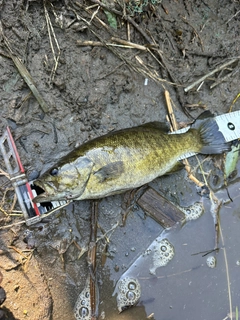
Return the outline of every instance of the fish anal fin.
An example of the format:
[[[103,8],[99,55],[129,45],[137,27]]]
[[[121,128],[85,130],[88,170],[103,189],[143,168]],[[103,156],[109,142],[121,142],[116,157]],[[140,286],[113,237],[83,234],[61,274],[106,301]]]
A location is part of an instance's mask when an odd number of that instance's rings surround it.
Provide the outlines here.
[[[169,171],[164,174],[165,175],[169,175],[176,172],[181,170],[185,167],[183,163],[179,161],[169,170]]]

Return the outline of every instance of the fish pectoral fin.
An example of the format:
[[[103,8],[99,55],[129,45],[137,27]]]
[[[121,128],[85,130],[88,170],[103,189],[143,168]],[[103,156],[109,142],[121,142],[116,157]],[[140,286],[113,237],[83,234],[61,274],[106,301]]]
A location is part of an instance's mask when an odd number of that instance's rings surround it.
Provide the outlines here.
[[[108,180],[114,179],[118,177],[123,173],[124,169],[124,165],[123,161],[118,161],[107,164],[94,173],[94,175],[98,177],[101,183],[102,182]]]

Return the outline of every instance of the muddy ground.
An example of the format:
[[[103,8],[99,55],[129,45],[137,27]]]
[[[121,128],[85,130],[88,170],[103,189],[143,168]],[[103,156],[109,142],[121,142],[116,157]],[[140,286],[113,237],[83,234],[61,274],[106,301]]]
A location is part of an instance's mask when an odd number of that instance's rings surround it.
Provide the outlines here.
[[[32,179],[48,168],[61,157],[85,141],[113,130],[139,125],[151,121],[166,121],[167,110],[164,92],[169,91],[174,107],[174,112],[178,122],[190,122],[206,109],[218,114],[226,113],[239,92],[239,66],[238,61],[240,45],[240,1],[147,1],[147,6],[141,7],[141,1],[104,1],[104,5],[115,11],[116,29],[108,19],[105,10],[94,1],[8,1],[0,0],[1,32],[0,62],[1,68],[0,81],[1,85],[0,98],[0,134],[10,125],[22,161],[28,177]],[[91,222],[91,201],[83,201],[71,204],[44,222],[28,227],[23,225],[1,230],[0,270],[3,276],[2,287],[6,290],[7,298],[3,305],[6,319],[74,319],[73,308],[78,296],[83,289],[89,270],[85,253],[79,258],[80,253],[88,246]],[[98,260],[108,260],[98,264],[98,282],[101,319],[146,319],[152,313],[143,311],[144,301],[138,308],[139,312],[119,315],[112,294],[117,280],[163,229],[149,218],[145,219],[144,214],[139,208],[134,207],[124,227],[117,226],[108,243],[104,237],[98,247]],[[201,198],[193,182],[189,180],[184,170],[170,177],[156,179],[152,186],[180,205],[187,206]],[[99,236],[114,226],[121,218],[124,196],[118,195],[99,201]],[[1,199],[1,226],[20,221],[23,217],[14,215],[6,216],[3,211],[14,214],[19,208],[17,204],[13,207],[13,190],[2,176]],[[44,112],[17,69],[9,52],[9,45],[14,57],[18,57],[30,73],[48,109]],[[186,92],[183,88],[233,59],[227,67],[209,76]],[[118,41],[113,41],[112,37],[129,41],[135,44],[145,46],[140,48],[125,46]],[[155,311],[151,319],[161,319],[161,315]],[[234,110],[240,110],[239,99],[234,105]],[[204,319],[197,313],[193,317],[197,319]],[[0,167],[4,169],[2,159]],[[191,162],[196,166],[196,159]],[[159,297],[154,296],[155,303]]]

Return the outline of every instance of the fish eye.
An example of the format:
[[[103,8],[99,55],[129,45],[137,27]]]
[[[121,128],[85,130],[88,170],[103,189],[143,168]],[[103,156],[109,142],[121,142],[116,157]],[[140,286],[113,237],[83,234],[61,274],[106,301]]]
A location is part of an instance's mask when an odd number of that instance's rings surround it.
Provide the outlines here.
[[[56,168],[54,168],[49,172],[51,176],[56,176],[58,173],[58,169]]]

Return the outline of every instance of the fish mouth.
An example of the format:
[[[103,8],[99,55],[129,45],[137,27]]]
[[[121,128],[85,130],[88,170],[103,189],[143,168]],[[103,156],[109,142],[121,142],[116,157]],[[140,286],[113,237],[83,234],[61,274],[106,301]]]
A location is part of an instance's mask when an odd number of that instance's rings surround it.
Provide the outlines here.
[[[37,194],[37,196],[32,199],[33,204],[34,203],[40,203],[56,201],[69,201],[73,200],[77,198],[82,194],[78,194],[80,193],[75,194],[71,192],[67,192],[66,190],[61,192],[57,191],[55,186],[50,182],[42,182],[41,180],[37,180],[33,182],[33,188]]]
[[[58,198],[54,193],[47,191],[48,189],[52,191],[52,186],[50,185],[48,186],[39,180],[37,180],[33,182],[33,188],[37,194],[38,195],[31,200],[35,203],[50,202],[55,200],[59,200],[59,196]]]
[[[51,197],[49,197],[45,192],[44,194],[38,195],[32,199],[33,203],[37,203],[50,202],[55,200]]]

